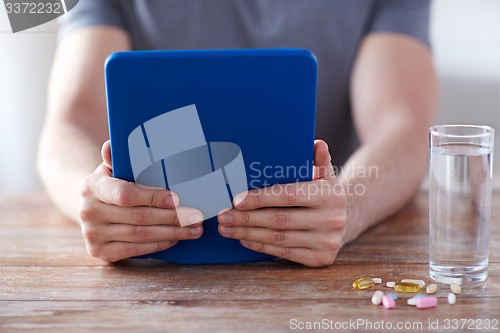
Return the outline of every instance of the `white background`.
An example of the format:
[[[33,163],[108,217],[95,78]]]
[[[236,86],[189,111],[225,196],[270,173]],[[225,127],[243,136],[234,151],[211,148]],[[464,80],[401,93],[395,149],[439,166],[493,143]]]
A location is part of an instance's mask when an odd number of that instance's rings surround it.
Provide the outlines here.
[[[464,123],[487,124],[500,130],[500,0],[434,0],[433,4],[431,33],[436,67],[439,75],[441,94],[439,123]],[[0,193],[18,193],[43,190],[36,171],[36,152],[38,140],[45,111],[47,79],[56,43],[55,23],[52,22],[28,31],[15,34],[11,34],[6,12],[0,7]],[[500,133],[497,133],[497,147],[499,147]]]

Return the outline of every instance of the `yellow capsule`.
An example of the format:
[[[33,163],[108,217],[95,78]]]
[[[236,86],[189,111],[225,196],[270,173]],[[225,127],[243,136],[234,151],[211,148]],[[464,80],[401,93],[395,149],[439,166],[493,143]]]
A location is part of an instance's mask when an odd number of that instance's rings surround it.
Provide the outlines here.
[[[369,277],[362,277],[364,278],[360,278],[354,281],[352,285],[354,289],[363,290],[371,287],[374,286],[373,278]]]
[[[405,282],[399,282],[394,285],[394,289],[399,292],[408,292],[415,293],[419,292],[421,288],[420,287],[419,285],[415,283]]]

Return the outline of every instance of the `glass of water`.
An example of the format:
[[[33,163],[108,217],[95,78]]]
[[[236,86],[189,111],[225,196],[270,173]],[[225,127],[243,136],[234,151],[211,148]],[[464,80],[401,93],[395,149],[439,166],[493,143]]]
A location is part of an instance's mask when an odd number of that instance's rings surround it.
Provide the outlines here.
[[[488,273],[488,261],[489,233],[491,214],[491,201],[492,163],[494,143],[494,129],[488,126],[460,125],[438,125],[430,128],[429,212],[430,229],[429,252],[429,272],[432,279],[442,283],[450,283],[466,284],[486,281]]]

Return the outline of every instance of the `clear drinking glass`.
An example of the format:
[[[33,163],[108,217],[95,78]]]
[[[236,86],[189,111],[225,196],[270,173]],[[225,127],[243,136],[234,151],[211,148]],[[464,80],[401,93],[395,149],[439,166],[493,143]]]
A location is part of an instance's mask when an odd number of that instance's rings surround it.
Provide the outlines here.
[[[492,163],[494,143],[494,129],[488,126],[460,125],[438,125],[430,128],[429,136],[430,142],[429,199],[429,225],[430,229],[429,250],[429,269],[430,277],[439,282],[464,284],[482,282],[487,278],[488,270],[489,231],[491,216],[491,201]]]

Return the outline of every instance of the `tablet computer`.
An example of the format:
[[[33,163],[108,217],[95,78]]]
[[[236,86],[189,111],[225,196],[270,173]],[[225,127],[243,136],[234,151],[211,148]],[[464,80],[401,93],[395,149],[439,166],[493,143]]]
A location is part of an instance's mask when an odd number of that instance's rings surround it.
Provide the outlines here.
[[[151,186],[167,188],[175,192],[180,198],[180,205],[193,207],[201,210],[205,218],[203,234],[200,239],[181,241],[170,249],[140,257],[158,259],[176,263],[192,264],[211,263],[237,263],[264,260],[273,257],[244,248],[237,240],[222,237],[218,231],[217,213],[224,208],[231,208],[232,196],[248,190],[263,188],[276,184],[312,180],[316,98],[317,64],[313,53],[303,49],[237,49],[235,50],[135,51],[114,53],[106,61],[105,69],[108,116],[114,177]]]

